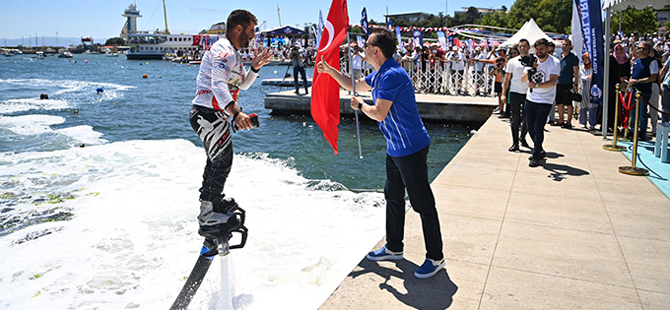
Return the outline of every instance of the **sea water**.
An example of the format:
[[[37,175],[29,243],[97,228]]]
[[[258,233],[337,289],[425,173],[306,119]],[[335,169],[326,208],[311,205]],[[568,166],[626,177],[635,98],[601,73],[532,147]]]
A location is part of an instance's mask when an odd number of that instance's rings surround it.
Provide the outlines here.
[[[203,239],[197,234],[198,190],[206,157],[196,135],[187,120],[199,67],[160,61],[135,61],[98,55],[75,55],[74,59],[13,57],[0,58],[0,293],[0,309],[166,309],[172,304],[197,258]],[[248,242],[244,249],[232,250],[225,262],[213,263],[190,309],[217,309],[226,303],[236,309],[268,309],[273,308],[316,309],[384,234],[384,195],[375,191],[383,188],[385,143],[374,122],[360,122],[364,158],[359,160],[355,123],[350,119],[341,119],[339,144],[340,152],[336,157],[310,116],[273,116],[263,106],[263,96],[278,89],[260,85],[260,79],[283,77],[287,67],[262,68],[259,80],[247,91],[241,91],[240,104],[247,113],[259,113],[261,128],[234,133],[235,159],[225,190],[247,212]],[[429,157],[429,174],[433,179],[467,140],[470,128],[427,124],[433,140]],[[40,93],[48,93],[50,100],[38,100]],[[220,290],[226,282],[230,290]]]

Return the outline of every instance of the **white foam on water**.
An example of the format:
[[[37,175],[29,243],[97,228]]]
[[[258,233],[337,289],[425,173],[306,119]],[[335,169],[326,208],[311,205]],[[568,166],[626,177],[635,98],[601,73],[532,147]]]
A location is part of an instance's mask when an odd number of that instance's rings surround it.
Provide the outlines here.
[[[33,135],[48,132],[52,132],[50,126],[56,124],[61,124],[65,122],[65,118],[57,116],[43,115],[25,115],[13,117],[0,116],[0,128],[2,128],[13,132],[19,135]]]
[[[81,105],[96,103],[103,100],[109,100],[122,97],[124,92],[135,87],[110,83],[102,83],[85,81],[67,80],[23,79],[0,79],[0,85],[5,84],[15,87],[21,87],[35,90],[35,96],[27,98],[9,99],[0,101],[0,113],[9,113],[32,110],[55,110],[73,108],[77,108]],[[51,99],[43,100],[39,99],[39,94],[46,91]],[[105,91],[100,95],[96,95],[96,89],[102,87]]]
[[[178,294],[197,258],[203,239],[197,234],[198,190],[205,161],[204,150],[185,140],[131,141],[48,152],[29,152],[18,154],[0,154],[0,190],[6,206],[14,210],[4,213],[19,216],[23,213],[58,208],[71,211],[75,215],[70,221],[49,221],[0,235],[0,308],[21,309],[116,309],[130,308],[168,309]],[[244,249],[233,249],[228,257],[226,279],[221,279],[222,267],[214,262],[191,305],[190,309],[217,309],[221,301],[221,283],[225,280],[229,283],[234,309],[317,309],[368,251],[383,235],[383,198],[382,194],[316,189],[342,187],[327,181],[308,180],[281,161],[270,159],[264,154],[236,155],[232,172],[226,184],[226,193],[234,198],[246,212],[249,238]],[[48,203],[34,205],[34,197],[48,197]],[[26,238],[48,230],[52,232],[35,239]]]
[[[34,109],[41,110],[53,110],[66,109],[74,106],[66,100],[47,99],[43,100],[36,98],[22,98],[20,99],[11,99],[3,101],[0,101],[0,113],[11,113],[21,111],[25,111]]]
[[[49,138],[51,145],[58,144],[63,146],[59,148],[69,148],[75,143],[83,143],[87,145],[98,145],[107,143],[107,140],[101,138],[103,134],[93,130],[92,126],[82,125],[66,128],[57,129],[55,130],[50,127],[53,125],[65,123],[65,118],[59,116],[41,115],[36,115],[6,116],[0,116],[0,130],[9,131],[18,136],[24,136],[29,139],[41,139],[40,136],[46,134],[54,134],[57,136]]]

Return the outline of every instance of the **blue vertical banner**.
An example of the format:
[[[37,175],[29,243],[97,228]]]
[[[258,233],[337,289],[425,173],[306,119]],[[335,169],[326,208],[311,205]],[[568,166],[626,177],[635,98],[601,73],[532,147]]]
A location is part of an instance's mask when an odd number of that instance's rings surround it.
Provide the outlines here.
[[[437,32],[438,40],[443,50],[446,51],[448,50],[447,42],[445,33],[443,31],[439,31]]]
[[[400,27],[398,26],[395,27],[396,36],[398,43],[398,44],[404,51],[404,47],[402,43]]]
[[[367,16],[366,8],[364,7],[361,14],[361,27],[365,35],[365,36],[366,41],[369,36],[369,28]]]
[[[423,42],[422,33],[419,29],[414,29],[413,32],[414,46],[422,47],[423,46]]]
[[[452,35],[448,37],[448,46],[454,46],[454,36]]]
[[[390,18],[388,20],[388,29],[391,30],[393,29],[392,22]]]
[[[366,40],[362,38],[362,37],[357,35],[357,43],[362,49],[365,45]]]
[[[606,56],[604,52],[603,31],[602,25],[601,6],[600,0],[575,0],[576,6],[579,12],[581,26],[583,39],[583,50],[589,53],[593,67],[593,75],[590,92],[591,102],[602,105],[603,88],[604,78],[604,61]]]

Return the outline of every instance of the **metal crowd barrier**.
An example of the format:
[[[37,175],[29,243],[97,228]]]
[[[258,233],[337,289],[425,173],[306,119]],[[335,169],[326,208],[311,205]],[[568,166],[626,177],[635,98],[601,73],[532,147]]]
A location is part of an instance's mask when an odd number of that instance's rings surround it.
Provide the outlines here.
[[[417,65],[412,61],[402,61],[401,65],[408,73],[414,85],[415,93],[422,94],[431,94],[461,96],[474,96],[478,95],[488,97],[495,96],[493,84],[495,79],[489,76],[490,71],[493,68],[487,64],[484,65],[482,72],[475,72],[476,65],[466,64],[462,74],[459,71],[451,70],[449,61],[445,61],[443,64],[438,61],[433,65],[426,63],[426,70],[423,70],[422,65]],[[340,68],[348,77],[349,67],[349,62],[343,57],[340,62]],[[362,75],[366,76],[375,70],[368,64],[363,62]]]

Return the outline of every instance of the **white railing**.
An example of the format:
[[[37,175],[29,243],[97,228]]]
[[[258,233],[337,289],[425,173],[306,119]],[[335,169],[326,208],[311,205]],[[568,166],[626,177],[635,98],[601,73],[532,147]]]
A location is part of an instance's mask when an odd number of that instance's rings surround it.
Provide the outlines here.
[[[404,61],[400,64],[408,73],[414,85],[415,93],[420,94],[435,94],[459,96],[473,96],[477,95],[486,96],[494,96],[493,87],[494,77],[488,76],[492,67],[487,64],[484,65],[482,72],[475,72],[476,65],[466,64],[462,74],[458,71],[452,71],[450,68],[450,62],[447,61],[443,64],[437,61],[433,65],[426,63],[426,70],[423,70],[421,64],[417,65],[412,61]],[[349,63],[346,58],[342,58],[340,64],[340,68],[348,77],[349,67]],[[362,72],[365,77],[374,70],[371,66],[364,62]]]

